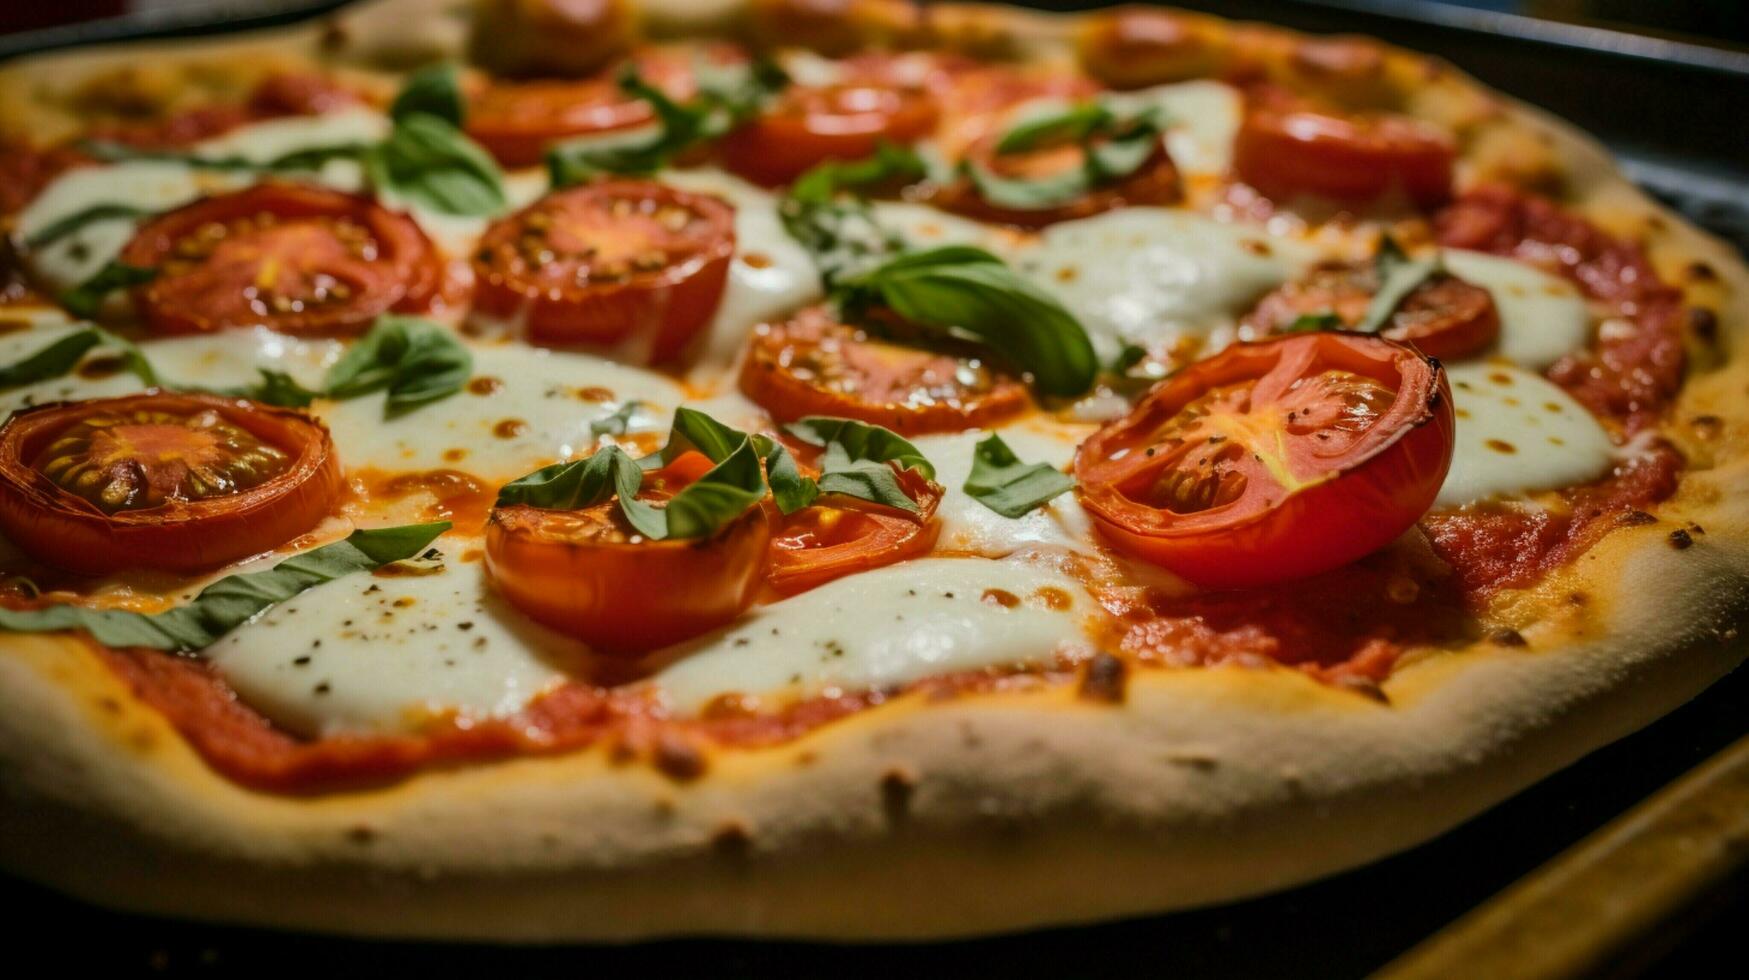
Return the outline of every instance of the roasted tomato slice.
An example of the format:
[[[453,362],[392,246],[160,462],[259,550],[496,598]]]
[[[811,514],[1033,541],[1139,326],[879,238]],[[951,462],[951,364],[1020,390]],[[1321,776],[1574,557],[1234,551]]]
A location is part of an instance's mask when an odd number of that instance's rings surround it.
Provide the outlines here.
[[[1123,550],[1210,588],[1246,587],[1290,580],[1341,566],[1387,544],[1415,523],[1432,506],[1453,454],[1454,418],[1449,388],[1439,363],[1404,345],[1370,336],[1316,332],[1231,347],[1160,382],[1128,415],[1107,425],[1082,444],[1074,462],[1080,498],[1102,531]]]
[[[1285,201],[1299,195],[1309,195],[1362,205],[1398,191],[1419,208],[1432,208],[1451,198],[1456,147],[1448,136],[1417,120],[1390,114],[1344,114],[1322,111],[1278,89],[1265,88],[1252,91],[1234,146],[1234,168],[1241,179],[1274,200]]]
[[[570,139],[611,133],[653,123],[656,117],[649,102],[625,91],[617,82],[623,67],[616,67],[593,77],[582,79],[550,79],[522,82],[494,82],[471,97],[465,124],[468,134],[506,167],[538,166],[550,144]],[[679,102],[692,98],[698,89],[691,53],[665,49],[651,49],[631,61],[643,79]],[[731,45],[713,45],[698,49],[697,54],[723,66],[746,60],[744,53]]]
[[[15,414],[0,430],[0,531],[38,561],[80,573],[96,575],[131,567],[196,572],[271,550],[313,527],[334,507],[342,487],[338,461],[326,428],[302,414],[233,398],[152,392],[124,397],[48,405]]]
[[[740,390],[782,423],[813,415],[826,415],[874,423],[906,435],[980,428],[1023,411],[1030,404],[1024,384],[972,355],[936,352],[872,339],[866,332],[839,322],[822,310],[811,308],[786,323],[756,326],[740,375]]]
[[[940,533],[940,521],[934,516],[942,496],[942,488],[914,470],[897,469],[899,484],[920,509],[914,513],[846,497],[825,497],[810,507],[780,519],[771,541],[766,578],[772,589],[785,596],[807,590],[845,575],[880,567],[929,553]]]
[[[759,590],[771,530],[764,508],[755,506],[707,539],[652,541],[638,534],[624,519],[616,501],[611,501],[578,511],[545,510],[521,505],[494,509],[486,527],[486,562],[496,587],[514,605],[535,620],[609,653],[639,653],[685,640],[731,621],[750,605]],[[665,500],[711,467],[701,454],[689,453],[662,470],[646,475],[639,499]]]
[[[1443,360],[1457,360],[1483,352],[1495,342],[1500,332],[1499,313],[1490,291],[1453,275],[1436,273],[1404,297],[1380,336],[1412,344],[1428,355]],[[1303,279],[1284,285],[1263,298],[1243,322],[1253,336],[1259,337],[1286,330],[1302,316],[1335,315],[1344,327],[1352,328],[1364,321],[1379,283],[1372,266],[1333,264],[1317,267]]]
[[[931,201],[939,207],[980,220],[1026,227],[1042,227],[1053,223],[1087,217],[1125,206],[1170,205],[1182,199],[1182,186],[1179,173],[1162,142],[1139,168],[1126,177],[1091,189],[1075,199],[1052,206],[1026,209],[1003,206],[986,199],[975,184],[965,177],[942,186]],[[1051,145],[1020,153],[997,154],[994,149],[1001,136],[995,133],[972,144],[966,157],[999,177],[1010,180],[1042,181],[1083,169],[1086,164],[1086,149],[1077,145]]]
[[[657,363],[677,358],[713,315],[721,299],[735,245],[732,208],[719,199],[644,181],[613,181],[558,190],[486,230],[473,258],[477,284],[474,308],[490,316],[510,318],[526,314],[527,334],[536,342],[558,345],[623,346],[622,357]]]
[[[203,199],[145,222],[119,256],[124,263],[158,269],[156,277],[133,292],[139,315],[157,332],[184,334],[260,325],[291,334],[340,334],[361,331],[384,311],[425,309],[440,283],[442,266],[430,242],[410,218],[388,211],[366,198],[315,187],[285,183],[263,183],[241,191]]]
[[[922,87],[899,85],[879,79],[818,86],[788,88],[761,116],[726,136],[720,148],[727,167],[755,182],[770,186],[789,182],[817,164],[830,160],[856,160],[872,156],[882,141],[907,145],[928,134],[937,122],[938,109],[933,95]]]

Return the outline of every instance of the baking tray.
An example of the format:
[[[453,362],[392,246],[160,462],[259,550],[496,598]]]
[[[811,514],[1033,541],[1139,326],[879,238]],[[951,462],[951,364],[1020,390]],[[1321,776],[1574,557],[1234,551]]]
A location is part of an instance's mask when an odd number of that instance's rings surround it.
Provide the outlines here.
[[[712,975],[1050,975],[1082,978],[1175,975],[1218,977],[1353,977],[1389,968],[1400,976],[1502,975],[1496,962],[1483,974],[1474,950],[1516,940],[1538,950],[1551,945],[1512,926],[1546,922],[1547,900],[1627,860],[1665,860],[1650,842],[1669,841],[1672,828],[1718,853],[1636,916],[1610,922],[1608,934],[1578,929],[1590,956],[1512,960],[1516,972],[1541,975],[1684,975],[1742,959],[1736,924],[1749,909],[1749,848],[1710,806],[1743,809],[1733,790],[1749,786],[1749,745],[1736,745],[1748,729],[1749,671],[1739,670],[1650,727],[1591,755],[1428,844],[1358,870],[1282,893],[1220,907],[1114,923],[952,943],[858,947],[825,944],[690,940],[621,947],[515,947],[362,941],[162,920],[97,909],[0,875],[0,907],[8,908],[18,951],[65,933],[83,938],[42,947],[61,967],[101,969],[101,974],[358,976],[495,974],[503,976],[708,971]],[[1443,56],[1491,84],[1576,121],[1612,144],[1635,178],[1699,223],[1749,248],[1749,163],[1738,121],[1749,117],[1749,55],[1479,12],[1422,5],[1404,10],[1370,0],[1189,2],[1179,5],[1315,31],[1370,34]],[[0,39],[0,57],[100,41],[207,34],[288,22],[343,5],[323,2],[313,11],[307,9],[221,20],[127,18]],[[1033,3],[1054,10],[1102,5]]]

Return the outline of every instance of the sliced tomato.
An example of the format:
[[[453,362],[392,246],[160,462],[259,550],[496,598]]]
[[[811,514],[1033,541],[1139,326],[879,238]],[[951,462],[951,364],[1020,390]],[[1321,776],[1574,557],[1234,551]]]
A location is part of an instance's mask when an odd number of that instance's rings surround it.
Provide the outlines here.
[[[751,604],[759,589],[771,530],[765,511],[757,505],[706,539],[652,541],[638,534],[624,519],[616,501],[576,511],[545,510],[521,505],[494,509],[486,528],[486,564],[496,587],[512,604],[535,620],[590,644],[602,652],[635,654],[679,642],[731,621]],[[702,455],[689,452],[661,471],[646,475],[639,498],[658,502],[666,499],[710,468]]]
[[[650,181],[610,181],[559,190],[487,229],[474,257],[477,310],[506,319],[526,314],[528,336],[536,342],[559,345],[627,346],[619,355],[656,364],[677,358],[713,315],[721,299],[735,245],[732,208],[716,197],[685,192]]]
[[[841,323],[821,309],[810,309],[783,324],[762,324],[756,327],[740,373],[740,389],[779,422],[788,422],[813,414],[868,421],[907,435],[979,428],[1023,411],[1030,403],[1024,384],[970,354],[943,353],[876,340],[863,331]]]
[[[88,575],[141,567],[189,573],[271,550],[313,527],[336,506],[342,487],[339,465],[327,429],[303,414],[235,398],[150,392],[124,397],[48,405],[18,412],[0,428],[0,531],[32,557],[51,565]]]
[[[1231,347],[1160,382],[1126,417],[1108,424],[1083,443],[1074,462],[1080,498],[1102,532],[1122,549],[1207,588],[1247,587],[1290,580],[1340,567],[1387,544],[1416,522],[1432,504],[1452,460],[1454,419],[1449,387],[1438,363],[1409,347],[1371,336],[1317,332]]]
[[[443,268],[430,242],[409,217],[388,211],[366,198],[300,184],[264,183],[237,192],[205,198],[144,223],[119,256],[124,263],[158,269],[156,277],[133,291],[138,314],[158,333],[185,334],[260,325],[291,334],[344,334],[364,330],[381,312],[425,309],[438,287]]]
[[[1450,274],[1434,274],[1404,297],[1380,335],[1390,339],[1412,344],[1428,355],[1443,360],[1457,360],[1480,353],[1494,344],[1500,332],[1499,313],[1490,291]],[[1363,323],[1379,283],[1371,265],[1330,264],[1313,269],[1305,278],[1286,284],[1263,298],[1243,322],[1251,335],[1260,337],[1287,329],[1301,316],[1334,314],[1347,329]]]
[[[1343,114],[1321,110],[1278,89],[1264,88],[1251,92],[1234,147],[1234,168],[1241,179],[1277,202],[1305,194],[1351,204],[1366,204],[1398,191],[1417,207],[1432,208],[1451,198],[1456,149],[1451,137],[1417,120],[1390,114]]]
[[[1007,128],[1012,109],[1035,100],[1069,102],[1088,99],[1098,94],[1100,87],[1089,78],[1057,70],[1031,69],[1007,65],[952,66],[933,77],[931,84],[942,104],[942,120],[938,140],[942,153],[950,159],[960,159],[973,145]]]
[[[872,156],[882,141],[908,145],[931,132],[937,121],[938,109],[933,95],[925,89],[878,79],[819,86],[791,86],[761,116],[728,135],[720,144],[724,161],[730,170],[768,187],[789,182],[817,164],[831,160],[856,160]]]
[[[607,134],[653,123],[656,117],[649,102],[625,91],[617,82],[624,66],[617,67],[585,79],[551,79],[523,82],[495,82],[471,97],[465,124],[468,134],[506,167],[538,166],[550,144],[576,138]],[[630,61],[644,80],[677,101],[689,100],[698,91],[692,52],[651,48]],[[744,61],[745,54],[732,45],[714,45],[698,48],[696,55],[724,66]]]
[[[1181,178],[1162,141],[1139,168],[1120,180],[1092,188],[1079,197],[1054,206],[1025,209],[1001,206],[986,199],[970,178],[961,178],[942,186],[931,201],[938,206],[982,221],[1006,223],[1023,227],[1037,227],[1085,217],[1126,206],[1171,205],[1183,198]],[[994,151],[1003,133],[991,133],[971,145],[965,158],[1006,180],[1040,181],[1083,170],[1087,164],[1087,148],[1068,144],[1044,146],[1027,152],[998,154]]]
[[[919,507],[915,513],[846,497],[826,497],[810,507],[781,518],[772,538],[765,579],[773,590],[785,596],[802,592],[843,576],[880,567],[929,553],[940,534],[940,521],[934,516],[944,491],[917,471],[895,468],[901,488]]]

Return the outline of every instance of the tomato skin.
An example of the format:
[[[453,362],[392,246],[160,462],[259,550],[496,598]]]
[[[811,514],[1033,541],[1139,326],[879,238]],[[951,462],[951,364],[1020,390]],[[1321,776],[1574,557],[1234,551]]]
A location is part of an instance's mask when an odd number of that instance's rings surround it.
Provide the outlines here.
[[[812,415],[850,418],[883,426],[903,435],[961,431],[985,426],[1024,411],[1031,399],[1021,382],[963,358],[873,340],[857,329],[841,324],[823,310],[810,308],[783,324],[761,324],[756,328],[739,376],[740,390],[782,424]],[[988,383],[981,390],[971,390],[956,379],[961,369],[974,370]]]
[[[529,339],[541,344],[607,346],[631,342],[648,343],[645,360],[654,364],[678,359],[714,314],[722,298],[736,245],[732,207],[712,196],[684,192],[655,182],[626,180],[582,185],[555,192],[490,227],[482,238],[473,263],[476,279],[475,308],[486,315],[508,319],[525,314]],[[643,245],[660,253],[667,262],[653,269],[629,271],[608,281],[575,282],[575,270],[594,267],[590,254],[573,251],[535,263],[516,255],[532,223],[548,222],[558,231],[574,219],[583,230],[575,237],[598,244],[609,241],[623,251],[627,236],[642,235]],[[693,218],[680,233],[629,225],[618,212],[640,206],[689,213]]]
[[[426,310],[439,287],[443,272],[437,251],[410,217],[384,209],[367,198],[300,184],[267,182],[231,193],[201,199],[145,222],[119,256],[122,262],[150,268],[186,261],[187,268],[168,271],[132,291],[137,311],[155,333],[190,334],[261,325],[289,334],[341,335],[362,332],[381,312]],[[345,287],[348,296],[320,299],[278,310],[254,292],[267,258],[277,260],[281,276],[292,272],[309,286],[325,278]],[[200,235],[204,227],[236,225],[197,259],[187,260],[177,253],[179,245]],[[371,250],[361,253],[336,235],[336,222],[367,237]],[[272,217],[271,227],[255,221],[266,216]]]
[[[1498,309],[1490,292],[1450,274],[1436,274],[1408,294],[1379,334],[1387,339],[1412,344],[1430,357],[1451,362],[1478,354],[1495,344],[1501,328]],[[1302,279],[1285,284],[1263,298],[1244,320],[1245,336],[1259,338],[1287,329],[1300,315],[1335,314],[1349,330],[1365,320],[1379,281],[1371,267],[1334,264],[1317,267]]]
[[[497,84],[481,93],[471,104],[466,123],[468,135],[505,167],[539,166],[550,144],[568,139],[617,131],[649,123],[655,118],[648,103],[624,93],[610,77],[576,81],[537,81]]]
[[[938,109],[933,97],[925,91],[878,80],[813,87],[791,87],[766,113],[726,136],[719,147],[728,169],[768,187],[788,183],[815,165],[830,160],[857,160],[872,156],[882,141],[907,145],[928,134],[937,123]]]
[[[53,403],[17,412],[0,429],[0,531],[27,553],[43,563],[90,576],[140,567],[182,573],[203,571],[270,550],[309,530],[336,507],[343,487],[338,459],[326,427],[301,413],[234,398],[153,392],[84,402]],[[193,501],[173,500],[156,507],[106,514],[84,498],[65,490],[28,462],[79,418],[96,412],[127,412],[138,408],[190,413],[210,411],[293,456],[287,469],[265,483],[231,495]]]
[[[761,582],[771,529],[765,511],[756,505],[710,538],[697,540],[572,542],[543,532],[549,512],[524,506],[495,509],[486,527],[486,564],[496,586],[512,604],[536,621],[588,643],[603,653],[634,655],[686,640],[733,620],[753,602]],[[597,508],[618,508],[611,500]]]
[[[850,498],[829,498],[787,517],[779,517],[769,553],[766,580],[773,591],[785,596],[807,591],[834,579],[924,555],[931,551],[940,533],[940,521],[934,516],[943,494],[942,488],[914,470],[897,470],[900,486],[919,507],[918,515]]]
[[[1455,424],[1449,387],[1438,363],[1408,347],[1371,336],[1317,333],[1235,345],[1162,381],[1126,417],[1107,425],[1083,443],[1074,461],[1080,499],[1101,531],[1124,551],[1164,567],[1204,588],[1242,588],[1286,581],[1337,568],[1384,546],[1414,524],[1432,505],[1451,462]],[[1254,469],[1239,498],[1184,514],[1133,499],[1118,483],[1156,477],[1149,435],[1163,430],[1199,397],[1239,385],[1292,397],[1286,381],[1330,370],[1344,371],[1397,389],[1389,406],[1339,454],[1326,457],[1314,442],[1294,437],[1319,467],[1297,491],[1266,483]],[[1247,417],[1267,408],[1272,400],[1260,397]],[[1158,455],[1162,465],[1176,450],[1170,446]],[[1265,430],[1276,435],[1289,430],[1279,425]]]
[[[1305,194],[1351,204],[1369,203],[1400,189],[1410,202],[1423,209],[1436,207],[1451,198],[1456,150],[1450,138],[1411,118],[1387,115],[1347,116],[1324,113],[1276,92],[1253,92],[1234,144],[1234,167],[1240,178],[1278,203]]]

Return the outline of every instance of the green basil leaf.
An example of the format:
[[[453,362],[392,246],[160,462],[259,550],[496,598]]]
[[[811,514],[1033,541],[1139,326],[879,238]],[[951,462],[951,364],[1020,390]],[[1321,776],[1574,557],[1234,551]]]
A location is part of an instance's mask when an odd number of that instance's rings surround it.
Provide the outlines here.
[[[1084,328],[1057,299],[1018,274],[991,253],[969,246],[947,246],[926,251],[904,254],[843,284],[839,301],[853,318],[873,303],[884,305],[909,321],[982,342],[1031,374],[1038,389],[1049,395],[1072,396],[1086,392],[1098,373],[1098,360]]]
[[[912,513],[919,513],[919,507],[905,492],[892,465],[867,459],[853,458],[842,443],[834,442],[827,446],[822,462],[822,473],[816,482],[820,494],[834,494],[852,497]]]
[[[25,238],[23,243],[31,249],[41,249],[76,233],[89,224],[116,219],[133,219],[154,213],[151,209],[123,203],[108,202],[89,206],[53,222]]]
[[[1073,480],[1062,472],[1044,463],[1027,464],[1020,461],[999,435],[993,434],[974,446],[973,465],[963,488],[966,493],[994,512],[1009,518],[1017,518],[1048,502],[1074,486]]]
[[[254,384],[227,388],[201,388],[189,386],[170,386],[181,391],[198,391],[230,397],[245,398],[274,406],[298,408],[306,407],[323,394],[304,387],[288,374],[277,370],[257,367],[261,379]]]
[[[1000,139],[994,150],[999,155],[1022,153],[1048,145],[1062,143],[1083,143],[1110,129],[1116,120],[1110,109],[1100,102],[1086,102],[1071,106],[1061,111],[1024,120],[1009,129]]]
[[[1285,334],[1341,330],[1345,326],[1340,316],[1333,311],[1325,310],[1300,314],[1288,326],[1280,328],[1276,332]]]
[[[754,443],[765,464],[767,478],[774,500],[782,514],[789,515],[812,505],[819,496],[820,488],[816,481],[801,474],[793,456],[781,442],[762,435],[754,435]]]
[[[67,333],[16,362],[0,367],[0,388],[9,388],[62,376],[80,362],[88,351],[102,342],[100,332],[94,329],[84,329]]]
[[[498,506],[525,505],[546,509],[577,510],[616,498],[622,514],[637,531],[652,540],[708,538],[764,499],[768,489],[753,438],[690,408],[678,409],[667,445],[660,451],[638,461],[614,445],[579,460],[553,464],[508,484],[499,491]],[[656,470],[689,451],[699,451],[717,465],[659,507],[637,497],[645,472]]]
[[[629,426],[642,404],[634,399],[624,403],[611,414],[591,421],[589,427],[593,436],[599,438],[605,435],[622,436],[628,432]]]
[[[101,162],[162,161],[181,163],[196,169],[251,172],[301,171],[316,170],[331,159],[363,158],[372,149],[368,144],[348,143],[299,149],[265,161],[241,155],[210,157],[184,151],[144,149],[113,141],[87,140],[78,144],[81,151]]]
[[[466,383],[472,372],[472,355],[454,335],[439,325],[413,316],[385,315],[328,371],[322,391],[331,398],[344,399],[387,388],[385,415],[392,417],[456,393]]]
[[[882,139],[878,144],[874,156],[852,161],[827,161],[812,167],[793,182],[786,197],[805,204],[830,204],[841,192],[875,185],[898,182],[912,183],[926,176],[927,168],[921,157],[912,149]]]
[[[369,150],[365,157],[366,170],[374,186],[403,200],[441,213],[464,216],[485,216],[501,212],[508,204],[500,172],[493,159],[448,121],[424,112],[413,112],[398,120],[389,137]]]
[[[86,281],[60,294],[59,303],[77,317],[89,319],[97,315],[110,294],[151,281],[157,274],[157,268],[135,266],[112,260]]]
[[[1431,278],[1444,272],[1442,260],[1437,255],[1428,259],[1391,262],[1385,275],[1380,278],[1380,284],[1369,305],[1366,316],[1354,329],[1359,332],[1377,333],[1388,325],[1399,307],[1408,296]]]
[[[136,647],[185,652],[199,650],[270,607],[325,582],[415,556],[452,525],[442,522],[357,531],[347,538],[286,559],[268,570],[227,576],[205,587],[190,603],[154,614],[66,605],[24,610],[0,608],[0,630],[15,632],[51,632],[80,630],[111,647]]]
[[[785,430],[802,442],[829,449],[834,445],[841,445],[850,459],[871,461],[880,463],[897,462],[905,469],[916,469],[929,480],[935,477],[934,467],[915,445],[896,433],[881,426],[850,419],[824,416],[808,416],[786,426]]]
[[[423,113],[440,119],[457,128],[463,127],[466,109],[461,89],[458,67],[452,63],[439,63],[422,68],[409,76],[390,108],[390,117],[397,121],[416,113]]]
[[[259,168],[270,172],[317,171],[332,160],[345,159],[363,160],[372,150],[372,145],[363,143],[346,143],[292,151],[262,164]]]

